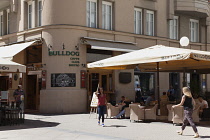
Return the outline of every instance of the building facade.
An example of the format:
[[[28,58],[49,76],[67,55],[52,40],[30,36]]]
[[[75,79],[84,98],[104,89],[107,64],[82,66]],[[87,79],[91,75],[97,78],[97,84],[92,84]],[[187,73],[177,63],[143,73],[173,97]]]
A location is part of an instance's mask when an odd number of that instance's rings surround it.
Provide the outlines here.
[[[185,48],[207,51],[210,51],[210,20],[209,16],[210,12],[210,6],[207,0],[128,0],[43,0],[4,0],[0,2],[0,46],[31,41],[36,41],[35,43],[13,57],[13,61],[23,64],[27,66],[27,73],[0,73],[1,89],[10,91],[10,98],[12,98],[12,93],[18,84],[23,84],[26,92],[25,101],[25,108],[38,110],[43,113],[79,113],[87,111],[91,102],[92,94],[98,86],[103,86],[109,101],[119,101],[122,95],[123,95],[134,101],[135,97],[134,84],[140,84],[145,95],[151,92],[156,92],[156,73],[142,73],[139,69],[117,70],[102,70],[88,69],[86,64],[92,62],[124,53],[135,50],[149,47],[155,45],[164,45],[174,47],[181,47],[178,40],[183,36],[187,36],[190,40],[190,45]],[[183,73],[160,73],[160,92],[167,91],[170,85],[173,85],[179,93],[182,86],[183,77]],[[194,80],[203,91],[210,91],[210,76],[206,74],[187,74],[187,82],[192,84]]]

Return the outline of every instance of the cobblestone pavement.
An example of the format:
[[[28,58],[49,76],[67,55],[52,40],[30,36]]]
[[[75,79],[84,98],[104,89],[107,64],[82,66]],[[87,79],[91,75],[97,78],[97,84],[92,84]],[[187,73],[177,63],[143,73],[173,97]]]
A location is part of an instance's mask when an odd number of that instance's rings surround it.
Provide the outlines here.
[[[0,126],[0,140],[62,140],[181,140],[189,140],[193,139],[194,132],[190,126],[186,127],[183,136],[177,135],[176,131],[180,129],[180,126],[173,126],[172,123],[158,122],[130,122],[129,119],[105,119],[105,127],[98,126],[97,122],[96,115],[82,114],[58,115],[38,115],[26,114],[26,119],[25,123],[21,125],[9,126]],[[210,139],[210,125],[206,124],[206,122],[201,122],[198,126],[198,130],[200,134],[200,139]]]

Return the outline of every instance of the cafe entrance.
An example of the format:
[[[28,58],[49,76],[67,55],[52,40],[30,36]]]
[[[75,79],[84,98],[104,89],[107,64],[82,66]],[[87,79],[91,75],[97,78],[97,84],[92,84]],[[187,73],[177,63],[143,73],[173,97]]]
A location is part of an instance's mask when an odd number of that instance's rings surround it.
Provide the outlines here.
[[[116,100],[114,91],[113,76],[113,71],[109,70],[105,71],[107,70],[100,70],[100,73],[99,71],[89,70],[88,75],[88,106],[90,106],[90,104],[92,97],[93,93],[96,91],[98,86],[101,87],[103,87],[104,93],[108,94],[107,95],[107,101],[110,102],[114,102]]]

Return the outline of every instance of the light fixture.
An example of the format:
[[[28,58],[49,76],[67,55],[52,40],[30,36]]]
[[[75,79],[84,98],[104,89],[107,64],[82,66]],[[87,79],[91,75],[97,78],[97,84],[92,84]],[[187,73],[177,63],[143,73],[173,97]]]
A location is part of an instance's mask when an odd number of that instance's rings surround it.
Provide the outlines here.
[[[52,51],[52,47],[49,43],[48,45],[47,48],[48,46],[48,51]]]
[[[189,41],[188,37],[185,36],[181,38],[180,41],[180,45],[183,47],[185,47],[189,45]]]
[[[75,47],[76,50],[79,50],[79,48],[77,44]]]
[[[62,48],[64,51],[65,47],[65,46],[63,42]]]
[[[81,64],[82,67],[86,67],[86,64]]]

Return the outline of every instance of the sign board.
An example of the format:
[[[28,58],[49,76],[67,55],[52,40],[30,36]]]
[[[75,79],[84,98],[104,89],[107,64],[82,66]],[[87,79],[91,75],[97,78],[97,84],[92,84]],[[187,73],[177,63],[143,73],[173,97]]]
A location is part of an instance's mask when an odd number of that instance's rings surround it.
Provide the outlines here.
[[[76,74],[74,73],[60,73],[56,74],[51,74],[51,87],[76,87]]]
[[[1,91],[1,99],[8,99],[8,91]]]
[[[90,107],[97,107],[98,103],[98,98],[95,93],[94,91],[91,102]]]

